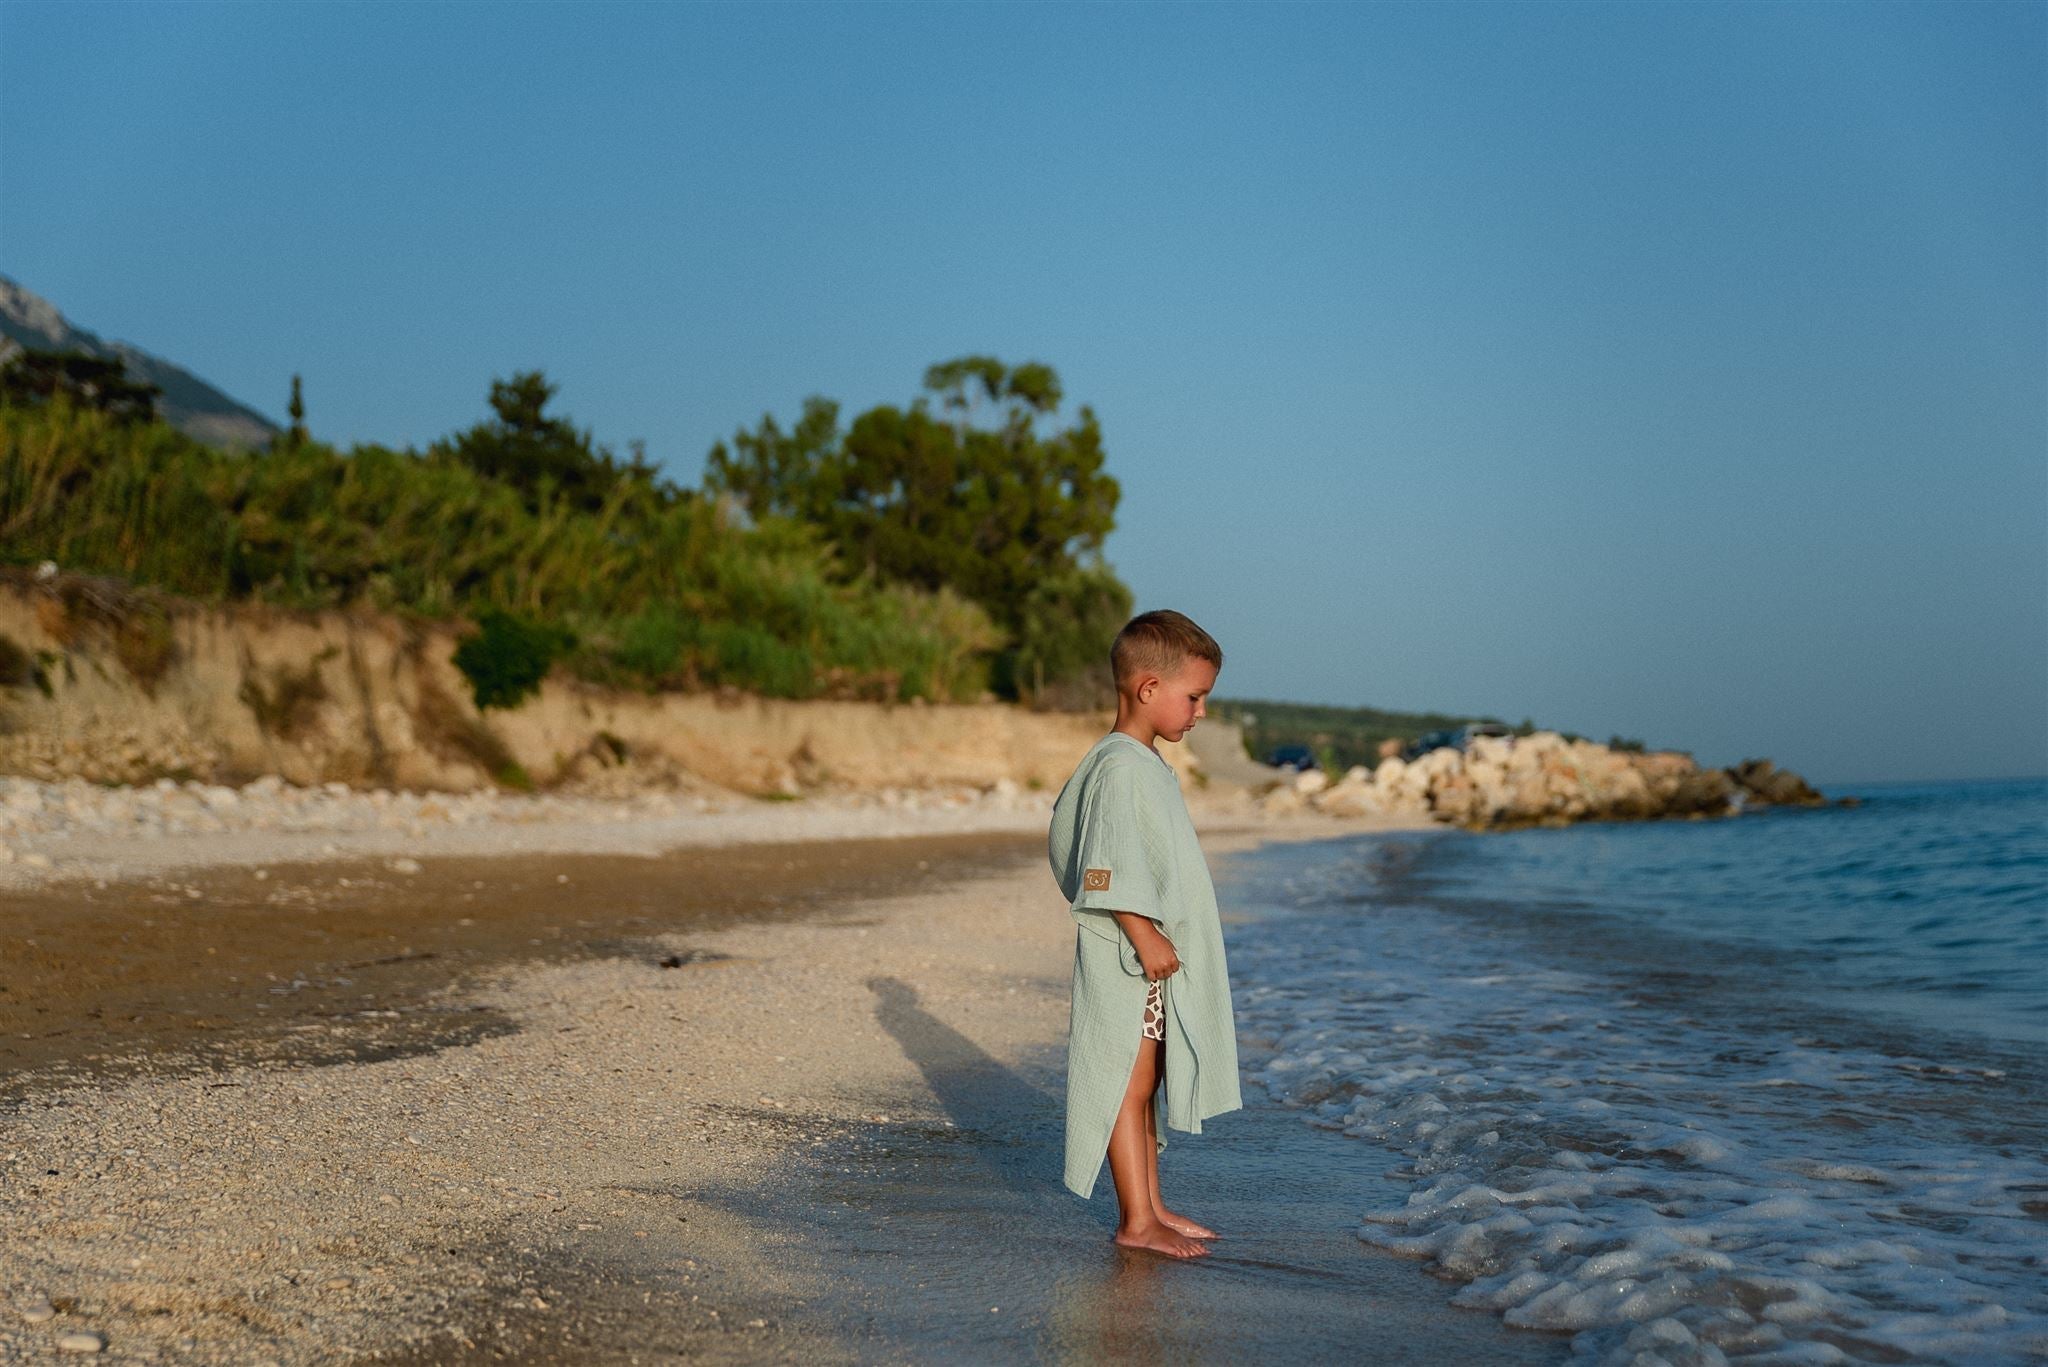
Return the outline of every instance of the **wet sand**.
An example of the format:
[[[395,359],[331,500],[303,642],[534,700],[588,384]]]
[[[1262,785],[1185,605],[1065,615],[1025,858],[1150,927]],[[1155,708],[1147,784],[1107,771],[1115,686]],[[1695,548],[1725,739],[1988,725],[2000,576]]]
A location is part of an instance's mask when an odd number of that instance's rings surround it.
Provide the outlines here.
[[[677,851],[659,859],[438,859],[402,878],[374,864],[303,866],[50,891],[0,904],[0,1008],[8,1089],[0,1120],[0,1361],[43,1360],[66,1331],[105,1333],[112,1359],[212,1362],[1067,1361],[1552,1361],[1562,1346],[1447,1307],[1449,1289],[1355,1238],[1356,1212],[1382,1199],[1370,1152],[1260,1101],[1170,1145],[1165,1170],[1187,1209],[1232,1233],[1204,1264],[1175,1265],[1108,1245],[1113,1199],[1078,1202],[1058,1187],[1059,1083],[1072,933],[1042,867],[1042,837],[980,836]],[[46,1301],[53,1318],[28,1324],[18,1312]],[[1256,838],[1205,835],[1212,851]]]
[[[923,1007],[907,984],[871,981],[878,1017],[918,1066],[943,1115],[941,1122],[870,1127],[803,1158],[794,1183],[805,1199],[740,1209],[750,1223],[788,1235],[821,1265],[846,1267],[810,1309],[835,1323],[851,1359],[864,1362],[1244,1363],[1523,1364],[1562,1361],[1562,1338],[1510,1334],[1491,1316],[1447,1308],[1448,1291],[1424,1277],[1416,1264],[1370,1251],[1355,1237],[1355,1212],[1384,1202],[1391,1157],[1311,1126],[1252,1091],[1244,1111],[1213,1120],[1202,1137],[1171,1134],[1162,1174],[1175,1203],[1224,1232],[1207,1259],[1184,1263],[1118,1249],[1109,1240],[1116,1212],[1106,1173],[1094,1201],[1081,1204],[1056,1186],[1063,1052],[1048,1050],[1018,1066],[1004,1065]]]
[[[930,880],[1042,858],[1042,836],[979,834],[905,837],[891,840],[797,841],[678,850],[657,858],[549,855],[433,859],[418,873],[393,872],[387,861],[357,860],[219,868],[104,885],[62,882],[34,892],[0,892],[0,1104],[54,1084],[238,1062],[326,1064],[403,1056],[451,1046],[517,1028],[498,1011],[459,999],[462,986],[523,963],[618,957],[659,961],[654,937],[809,914]]]

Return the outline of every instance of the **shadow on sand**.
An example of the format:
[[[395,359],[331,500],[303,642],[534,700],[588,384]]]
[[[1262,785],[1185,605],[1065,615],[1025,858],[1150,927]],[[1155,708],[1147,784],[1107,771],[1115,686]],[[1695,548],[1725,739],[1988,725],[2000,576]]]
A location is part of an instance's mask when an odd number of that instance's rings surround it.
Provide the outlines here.
[[[875,1018],[919,1070],[950,1122],[968,1144],[974,1161],[1009,1189],[1043,1199],[1059,1189],[1060,1099],[1029,1082],[922,1007],[916,989],[893,977],[876,977],[866,983],[876,997]]]

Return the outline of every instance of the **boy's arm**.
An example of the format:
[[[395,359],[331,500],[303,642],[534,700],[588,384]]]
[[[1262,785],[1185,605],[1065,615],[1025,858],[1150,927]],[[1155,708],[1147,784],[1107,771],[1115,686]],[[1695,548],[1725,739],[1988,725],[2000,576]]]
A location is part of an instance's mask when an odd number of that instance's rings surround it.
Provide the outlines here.
[[[1175,949],[1154,920],[1136,912],[1114,911],[1112,915],[1130,941],[1138,957],[1147,979],[1153,981],[1163,980],[1178,970],[1180,964]]]

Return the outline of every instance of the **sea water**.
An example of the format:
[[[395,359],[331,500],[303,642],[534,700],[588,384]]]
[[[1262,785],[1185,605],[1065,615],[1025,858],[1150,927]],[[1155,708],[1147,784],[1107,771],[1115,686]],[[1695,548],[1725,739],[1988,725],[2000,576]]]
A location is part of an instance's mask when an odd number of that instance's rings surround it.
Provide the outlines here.
[[[1867,787],[1861,807],[1754,812],[1722,821],[1591,825],[1503,834],[1418,833],[1269,848],[1237,863],[1225,904],[1240,913],[1228,943],[1247,1075],[1318,1124],[1404,1157],[1384,1203],[1355,1212],[1361,1238],[1463,1284],[1454,1299],[1528,1329],[1570,1332],[1577,1357],[1615,1363],[2048,1362],[2048,781]]]

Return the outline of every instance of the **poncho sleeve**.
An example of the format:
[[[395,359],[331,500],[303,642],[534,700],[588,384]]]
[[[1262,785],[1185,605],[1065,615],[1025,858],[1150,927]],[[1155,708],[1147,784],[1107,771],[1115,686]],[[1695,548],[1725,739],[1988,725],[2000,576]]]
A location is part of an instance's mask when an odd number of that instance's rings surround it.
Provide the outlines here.
[[[1072,861],[1078,875],[1070,909],[1079,926],[1118,944],[1126,973],[1143,973],[1136,952],[1111,913],[1122,911],[1140,914],[1165,926],[1169,918],[1161,906],[1170,868],[1170,855],[1140,787],[1141,780],[1132,765],[1107,763],[1098,771],[1078,819]]]

